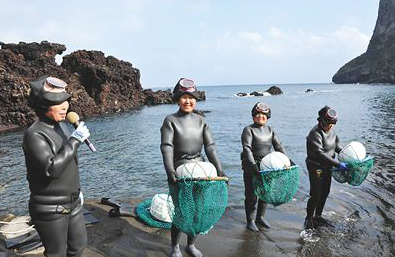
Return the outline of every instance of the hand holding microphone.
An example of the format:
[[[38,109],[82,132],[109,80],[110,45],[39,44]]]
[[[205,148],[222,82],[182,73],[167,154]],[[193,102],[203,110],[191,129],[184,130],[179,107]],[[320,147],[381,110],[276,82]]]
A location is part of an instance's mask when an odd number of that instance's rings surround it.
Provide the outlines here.
[[[70,136],[75,138],[82,143],[84,141],[90,136],[90,133],[88,129],[84,123],[85,122],[80,122],[75,131]]]
[[[79,117],[77,113],[73,112],[69,112],[66,117],[66,119],[77,129],[70,136],[75,138],[80,142],[85,142],[92,152],[95,152],[96,150],[95,148],[88,138],[90,135],[90,133],[84,122],[79,122]]]

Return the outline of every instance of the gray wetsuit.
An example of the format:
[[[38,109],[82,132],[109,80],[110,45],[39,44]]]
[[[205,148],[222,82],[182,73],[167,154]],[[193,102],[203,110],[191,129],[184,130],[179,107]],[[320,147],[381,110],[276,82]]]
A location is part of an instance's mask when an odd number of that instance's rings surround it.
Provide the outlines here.
[[[195,161],[203,161],[201,154],[203,146],[209,162],[213,164],[216,168],[219,176],[223,174],[222,166],[218,157],[214,141],[208,125],[203,116],[193,113],[185,113],[180,110],[178,112],[167,116],[165,119],[161,128],[161,151],[166,172],[168,176],[175,173],[176,168],[182,164]]]
[[[81,204],[79,198],[80,190],[80,186],[77,155],[77,150],[80,143],[76,139],[71,138],[66,125],[62,122],[58,123],[46,118],[42,118],[29,127],[24,136],[23,147],[25,157],[27,172],[27,178],[31,193],[29,203],[29,211],[33,222],[42,240],[45,250],[44,255],[49,256],[81,256],[84,248],[87,242],[87,237]]]
[[[241,154],[243,174],[245,189],[245,207],[247,222],[255,219],[254,215],[256,209],[257,197],[254,192],[252,181],[253,176],[253,172],[252,166],[259,163],[263,157],[270,153],[271,148],[273,147],[275,151],[281,152],[285,154],[285,150],[280,141],[271,127],[266,125],[261,126],[254,123],[245,127],[242,132],[241,139],[243,150]],[[263,216],[266,209],[267,204],[260,200],[258,202],[258,210],[257,217],[259,218]]]
[[[309,172],[310,188],[310,197],[307,204],[307,217],[312,218],[314,214],[318,216],[321,215],[327,198],[330,192],[331,182],[331,170],[333,166],[337,167],[340,163],[335,158],[335,153],[339,153],[343,148],[339,145],[339,139],[334,129],[330,130],[326,133],[316,124],[310,132],[306,139],[307,154],[306,163]]]
[[[204,147],[208,160],[216,167],[218,176],[225,176],[217,153],[214,141],[208,125],[203,116],[193,113],[186,113],[180,110],[178,112],[167,116],[165,119],[161,128],[161,149],[164,165],[168,178],[169,184],[172,184],[176,168],[184,163],[200,161],[204,161],[204,160],[201,154],[202,148]],[[181,234],[177,227],[173,225],[171,231],[172,246],[179,245]],[[197,237],[188,236],[188,245],[193,245]]]

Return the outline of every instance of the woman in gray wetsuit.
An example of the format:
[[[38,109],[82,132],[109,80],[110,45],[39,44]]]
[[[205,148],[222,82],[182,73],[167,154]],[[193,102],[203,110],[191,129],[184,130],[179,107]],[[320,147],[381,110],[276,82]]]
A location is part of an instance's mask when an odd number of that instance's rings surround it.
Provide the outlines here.
[[[188,79],[182,78],[177,83],[173,91],[173,101],[179,104],[179,108],[178,112],[167,116],[164,120],[161,130],[161,149],[164,165],[167,175],[169,185],[177,186],[177,179],[175,171],[180,165],[190,162],[204,161],[201,151],[204,146],[209,161],[216,167],[219,176],[225,176],[219,159],[216,150],[214,141],[208,125],[203,116],[193,113],[198,95],[197,90],[193,81]],[[172,246],[171,257],[181,257],[182,255],[179,246],[181,231],[173,225],[171,229],[171,236]],[[193,256],[202,256],[202,254],[195,246],[196,237],[188,236],[186,251]]]
[[[339,139],[333,128],[337,121],[337,112],[329,107],[327,105],[318,111],[318,124],[313,127],[306,139],[307,153],[306,163],[309,174],[310,188],[310,197],[308,201],[306,211],[307,213],[304,225],[305,229],[312,229],[322,225],[331,225],[321,216],[327,198],[329,194],[331,185],[331,170],[333,166],[343,171],[348,170],[347,164],[339,162],[335,158],[335,153],[339,153],[343,148],[339,145]]]
[[[38,116],[38,120],[28,128],[24,136],[23,145],[27,171],[27,178],[30,190],[29,211],[32,221],[43,243],[45,256],[81,256],[87,242],[87,236],[80,195],[80,185],[77,155],[78,146],[91,134],[82,121],[77,129],[70,135],[67,126],[62,122],[65,118],[69,105],[68,100],[72,97],[64,90],[67,84],[60,79],[44,76],[31,83],[31,91],[29,99],[29,106],[33,108]]]
[[[241,154],[242,165],[245,190],[245,208],[247,223],[247,228],[253,231],[259,231],[256,223],[266,228],[270,228],[270,225],[268,221],[264,219],[265,212],[268,204],[258,199],[254,192],[252,180],[254,175],[258,174],[260,170],[260,160],[269,153],[273,145],[274,150],[285,154],[285,150],[272,128],[266,125],[266,123],[271,116],[271,111],[269,105],[257,102],[254,106],[251,112],[254,123],[245,127],[242,133],[241,138],[243,150]],[[257,200],[258,202],[258,207],[256,217],[255,216]]]

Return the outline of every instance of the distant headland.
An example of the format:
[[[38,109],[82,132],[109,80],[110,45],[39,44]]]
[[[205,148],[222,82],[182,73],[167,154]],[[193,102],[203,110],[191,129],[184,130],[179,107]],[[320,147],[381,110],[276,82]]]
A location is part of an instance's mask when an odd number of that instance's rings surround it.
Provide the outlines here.
[[[332,81],[337,84],[356,83],[362,83],[366,84],[377,83],[382,83],[395,84],[395,0],[380,0],[378,15],[373,35],[371,39],[366,52],[346,64],[333,76]]]

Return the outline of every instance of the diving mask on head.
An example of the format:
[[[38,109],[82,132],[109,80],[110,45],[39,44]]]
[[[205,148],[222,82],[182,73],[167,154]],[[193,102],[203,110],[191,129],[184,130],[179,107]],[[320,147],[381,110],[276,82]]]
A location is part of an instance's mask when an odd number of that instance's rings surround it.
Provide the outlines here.
[[[54,77],[44,76],[37,80],[30,83],[32,96],[36,98],[37,101],[44,105],[49,106],[57,105],[62,103],[70,99],[71,95],[66,92],[67,83],[60,79]]]
[[[253,117],[257,115],[258,113],[262,113],[265,114],[269,119],[271,116],[271,111],[269,105],[266,105],[268,104],[258,102],[258,103],[255,104],[251,112],[251,113]]]
[[[194,81],[189,79],[183,78],[181,78],[176,85],[173,91],[173,101],[176,102],[177,102],[182,95],[186,93],[190,95],[196,99],[198,99],[199,95]]]
[[[336,124],[338,116],[338,113],[333,109],[327,106],[324,106],[318,113],[319,117],[316,119],[321,122],[324,127],[329,125],[330,124]]]
[[[179,85],[180,85],[178,90],[182,92],[194,92],[196,91],[196,87],[194,81],[187,79],[181,79],[179,83]]]

